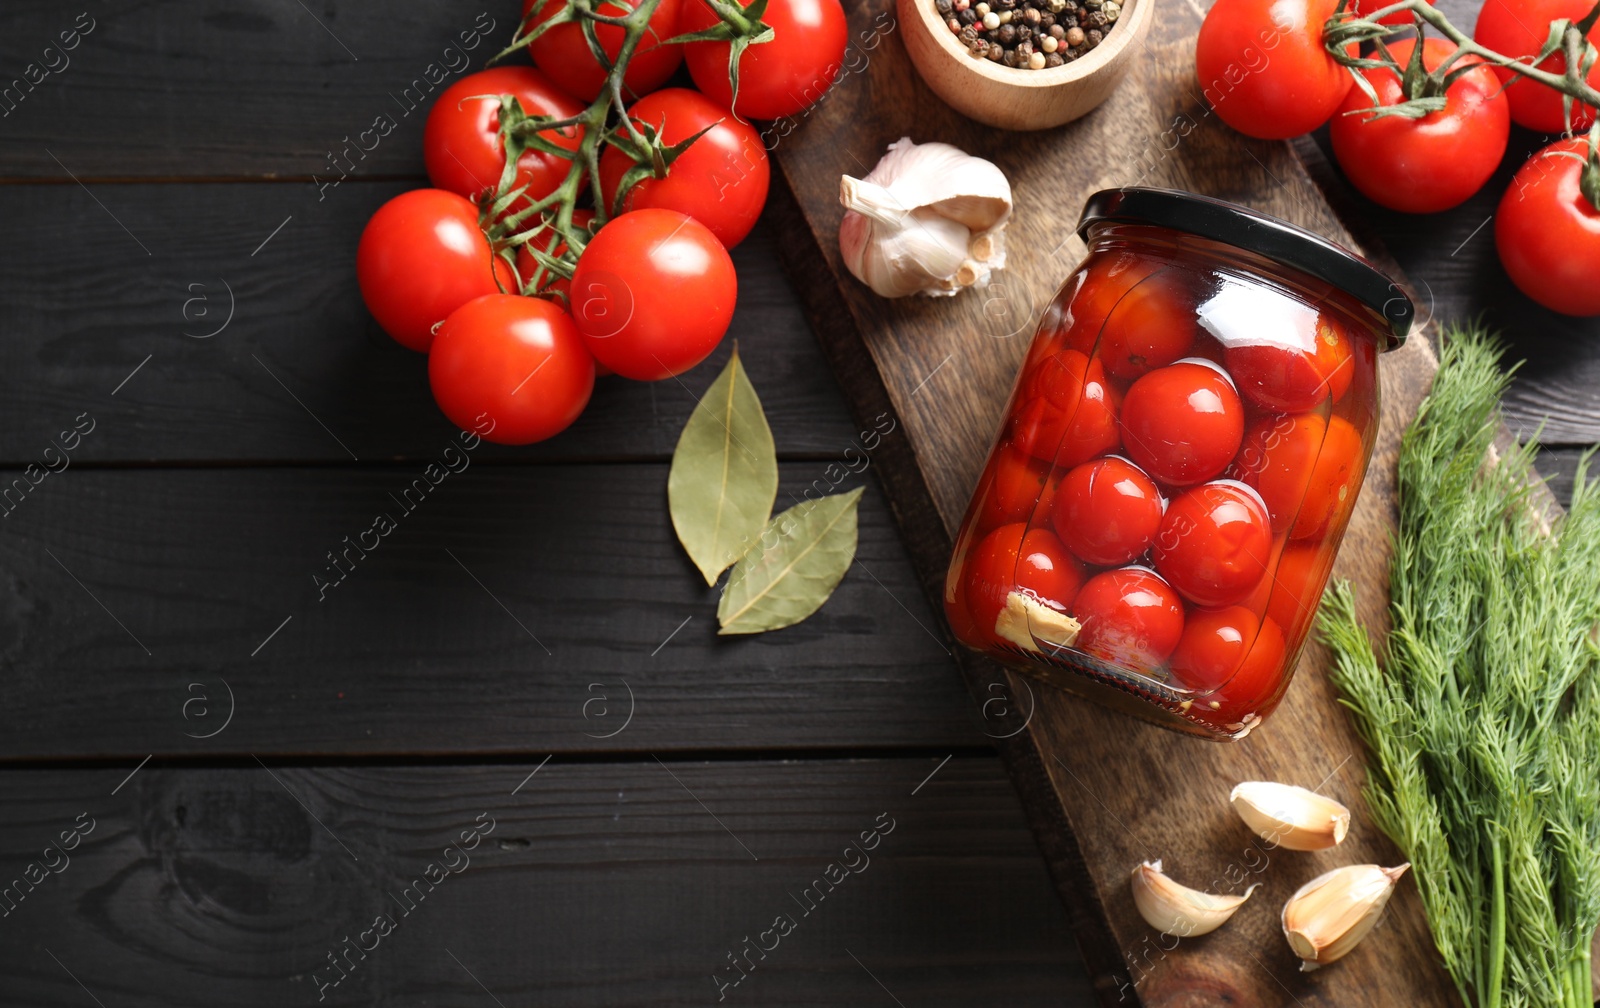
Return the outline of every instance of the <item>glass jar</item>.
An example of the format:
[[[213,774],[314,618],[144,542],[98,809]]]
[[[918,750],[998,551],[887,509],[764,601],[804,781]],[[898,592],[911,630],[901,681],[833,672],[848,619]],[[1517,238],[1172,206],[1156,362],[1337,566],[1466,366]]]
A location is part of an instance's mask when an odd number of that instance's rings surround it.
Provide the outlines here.
[[[1090,253],[1044,313],[1017,379],[997,437],[957,538],[944,592],[947,617],[959,641],[1049,682],[1164,725],[1219,740],[1242,738],[1279,704],[1309,631],[1372,452],[1378,413],[1377,353],[1402,343],[1414,306],[1385,275],[1339,246],[1293,225],[1225,202],[1173,191],[1133,188],[1096,193],[1078,225]]]

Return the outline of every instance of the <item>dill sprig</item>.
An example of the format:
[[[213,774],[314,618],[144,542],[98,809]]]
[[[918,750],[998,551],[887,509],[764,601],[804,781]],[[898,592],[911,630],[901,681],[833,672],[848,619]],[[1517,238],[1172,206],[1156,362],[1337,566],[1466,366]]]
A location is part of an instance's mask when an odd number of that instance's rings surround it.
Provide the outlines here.
[[[1402,440],[1398,466],[1399,515],[1390,576],[1390,632],[1377,650],[1358,619],[1349,583],[1332,587],[1323,602],[1319,628],[1334,657],[1333,678],[1368,750],[1367,798],[1377,822],[1411,862],[1435,944],[1465,1003],[1475,1008],[1591,1008],[1591,940],[1600,924],[1600,522],[1600,488],[1588,479],[1588,454],[1579,465],[1571,505],[1564,514],[1549,505],[1532,466],[1537,446],[1529,443],[1496,454],[1501,399],[1511,377],[1501,369],[1499,343],[1479,327],[1447,333],[1434,386]]]

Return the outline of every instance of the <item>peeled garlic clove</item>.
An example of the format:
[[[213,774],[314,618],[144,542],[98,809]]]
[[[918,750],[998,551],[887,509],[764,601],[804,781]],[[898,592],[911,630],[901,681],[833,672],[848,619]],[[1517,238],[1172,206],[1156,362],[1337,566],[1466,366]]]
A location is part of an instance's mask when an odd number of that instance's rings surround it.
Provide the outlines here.
[[[1069,647],[1075,642],[1082,625],[1073,617],[1060,613],[1022,592],[1014,591],[1008,594],[1005,607],[1000,612],[994,629],[997,636],[1032,652],[1040,652],[1036,640],[1060,647]]]
[[[1332,870],[1306,884],[1289,899],[1282,912],[1282,927],[1292,949],[1301,960],[1301,971],[1310,971],[1337,960],[1351,951],[1375,927],[1398,879],[1411,867],[1408,862],[1393,869],[1375,865],[1354,865]]]
[[[1243,821],[1262,838],[1288,850],[1303,851],[1323,850],[1335,846],[1346,836],[1350,823],[1350,810],[1341,803],[1301,787],[1266,781],[1247,781],[1237,785],[1230,794],[1230,802]]]
[[[1228,920],[1258,886],[1253,885],[1240,896],[1226,896],[1206,893],[1176,883],[1162,872],[1162,861],[1144,862],[1133,870],[1131,883],[1135,903],[1146,922],[1163,933],[1184,937],[1203,935],[1215,930]]]

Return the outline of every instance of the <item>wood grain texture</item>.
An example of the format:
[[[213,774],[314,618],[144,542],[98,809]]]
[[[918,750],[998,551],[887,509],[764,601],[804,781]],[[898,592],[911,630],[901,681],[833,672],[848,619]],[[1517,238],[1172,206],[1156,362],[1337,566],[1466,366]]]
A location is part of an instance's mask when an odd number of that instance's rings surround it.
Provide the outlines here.
[[[931,597],[937,597],[953,534],[984,459],[1035,317],[1084,252],[1071,231],[1084,198],[1101,187],[1140,183],[1194,190],[1252,205],[1347,243],[1352,241],[1287,146],[1243,139],[1206,113],[1190,68],[1199,9],[1175,2],[1164,7],[1130,83],[1086,119],[1049,134],[1001,134],[943,110],[905,69],[903,51],[881,45],[865,71],[845,80],[776,153],[793,195],[791,227],[806,230],[812,244],[783,247],[822,343],[863,412],[893,406],[909,436],[879,467]],[[1367,943],[1341,968],[1301,977],[1276,925],[1277,907],[1296,886],[1335,863],[1398,860],[1359,800],[1360,749],[1311,649],[1284,706],[1246,742],[1212,746],[1133,722],[966,657],[969,685],[979,701],[1006,694],[1033,716],[1002,748],[1069,905],[1100,998],[1105,1004],[1186,1005],[1448,1005],[1449,981],[1433,959],[1415,892],[1407,889],[1393,902],[1384,940]],[[840,214],[832,197],[840,172],[857,172],[897,136],[949,142],[998,163],[1011,180],[1021,209],[1007,238],[1013,257],[993,288],[950,300],[881,301],[840,268],[835,236]],[[1339,573],[1359,582],[1367,617],[1380,617],[1396,443],[1436,364],[1422,336],[1383,360],[1383,428],[1366,487],[1341,555]],[[1256,777],[1323,788],[1353,805],[1356,826],[1335,855],[1258,851],[1225,802],[1231,784]],[[1216,889],[1246,884],[1237,867],[1267,886],[1227,929],[1169,951],[1139,918],[1128,894],[1128,873],[1141,859],[1158,857],[1182,880]],[[869,19],[879,4],[864,0],[851,8],[857,21]]]
[[[788,913],[796,925],[720,1003],[793,1006],[883,1005],[958,1006],[992,1003],[998,989],[1015,1005],[1086,1004],[1087,982],[1071,951],[1064,920],[996,758],[954,758],[912,795],[938,758],[845,761],[573,764],[558,756],[529,778],[538,761],[468,767],[386,768],[276,767],[173,770],[152,762],[111,795],[131,767],[0,773],[9,811],[0,825],[0,885],[7,886],[82,812],[94,823],[66,864],[0,917],[0,966],[8,1008],[74,1008],[95,1003],[122,1008],[479,1005],[662,1006],[718,1004],[714,970],[738,980],[726,957]],[[371,927],[378,913],[392,914],[395,927],[319,1003],[317,982],[336,978],[325,957]],[[859,866],[805,914],[796,901],[830,863]],[[423,899],[394,899],[432,864],[460,866]],[[473,850],[443,854],[465,828],[493,823]],[[876,824],[893,826],[870,851],[842,853]]]
[[[432,402],[424,357],[394,343],[371,321],[356,283],[353,253],[369,214],[409,184],[351,182],[321,203],[303,186],[227,184],[66,186],[0,186],[0,215],[9,236],[0,253],[0,467],[35,463],[64,424],[87,410],[99,423],[73,454],[74,461],[137,462],[294,460],[339,461],[434,457],[455,432]],[[482,457],[498,460],[667,459],[693,406],[739,340],[747,369],[762,398],[781,454],[838,457],[858,438],[787,283],[770,268],[776,236],[762,226],[734,251],[742,286],[728,340],[707,362],[676,380],[647,384],[602,378],[583,418],[556,439],[523,448],[484,447]],[[107,209],[153,254],[146,257]]]
[[[338,178],[328,157],[358,143],[372,148],[364,157],[352,148],[356,175],[422,174],[421,137],[426,107],[450,82],[481,66],[510,36],[521,7],[506,0],[453,0],[441,3],[391,4],[285,0],[185,0],[173,3],[59,5],[48,0],[14,0],[6,5],[0,55],[6,85],[18,78],[9,102],[0,102],[7,155],[0,176],[11,178],[118,178],[179,175]],[[59,32],[72,27],[78,11],[88,12],[94,25],[69,52],[60,53]],[[394,119],[389,135],[359,138],[381,114]],[[47,71],[33,88],[26,87],[30,63]],[[477,27],[489,27],[489,37],[468,48]]]
[[[876,486],[862,498],[858,558],[830,601],[808,621],[781,633],[738,639],[716,637],[716,598],[676,543],[664,505],[665,465],[481,467],[473,463],[405,510],[399,502],[423,467],[75,470],[49,477],[5,519],[0,577],[0,759],[271,753],[431,753],[976,745],[984,743]],[[780,505],[829,485],[821,462],[784,465]],[[367,533],[380,511],[395,519],[394,532],[366,537],[373,550],[340,563],[354,569],[340,581],[326,557]]]

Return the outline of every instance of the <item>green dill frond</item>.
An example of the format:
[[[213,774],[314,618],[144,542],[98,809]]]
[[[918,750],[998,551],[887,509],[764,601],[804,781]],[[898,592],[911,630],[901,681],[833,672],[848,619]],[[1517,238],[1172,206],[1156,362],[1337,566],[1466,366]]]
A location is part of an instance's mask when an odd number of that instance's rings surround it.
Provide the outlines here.
[[[1447,333],[1434,386],[1402,440],[1398,466],[1399,511],[1390,573],[1390,633],[1376,648],[1358,619],[1350,585],[1334,585],[1324,598],[1318,627],[1333,656],[1332,677],[1368,751],[1367,798],[1379,825],[1410,859],[1436,946],[1464,1001],[1473,1008],[1590,1005],[1590,942],[1600,921],[1600,486],[1588,477],[1588,457],[1580,465],[1570,509],[1563,514],[1548,504],[1533,468],[1536,444],[1495,449],[1502,428],[1500,402],[1509,384],[1498,341],[1476,326]]]

